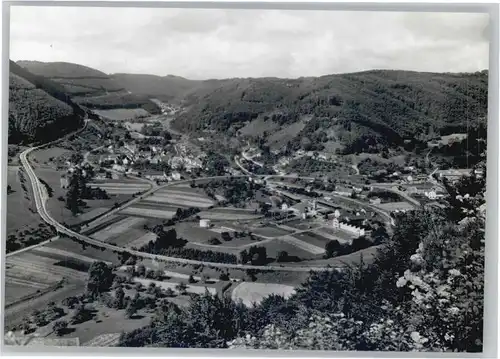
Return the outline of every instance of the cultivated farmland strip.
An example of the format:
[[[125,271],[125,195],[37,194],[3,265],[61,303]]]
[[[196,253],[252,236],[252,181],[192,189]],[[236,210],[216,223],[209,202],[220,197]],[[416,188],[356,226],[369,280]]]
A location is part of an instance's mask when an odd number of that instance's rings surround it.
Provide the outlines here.
[[[145,219],[137,217],[128,217],[100,231],[93,234],[92,237],[96,239],[104,241],[114,235],[120,234],[126,231],[131,227],[145,223]]]
[[[156,210],[150,209],[146,209],[134,207],[129,207],[122,211],[121,212],[121,213],[130,215],[146,217],[147,218],[154,218],[171,219],[175,214],[175,212],[171,211]]]
[[[19,285],[33,288],[38,289],[44,289],[49,287],[49,283],[44,283],[32,281],[25,279],[16,277],[6,276],[5,281],[6,284],[15,284]]]
[[[133,248],[131,247],[139,248],[145,244],[146,244],[153,240],[153,241],[156,240],[157,236],[154,232],[149,232],[134,240],[126,245],[127,248]]]
[[[21,260],[15,264],[17,269],[18,273],[22,274],[26,272],[41,273],[45,273],[49,275],[53,275],[51,274],[77,279],[85,279],[88,273],[81,272],[68,268],[62,266],[54,265],[47,265],[29,262],[30,261]],[[9,270],[8,274],[12,273]]]
[[[134,187],[149,188],[149,184],[135,183],[129,183],[111,182],[97,183],[93,182],[95,183],[90,183],[87,185],[94,187],[100,186],[109,187]]]

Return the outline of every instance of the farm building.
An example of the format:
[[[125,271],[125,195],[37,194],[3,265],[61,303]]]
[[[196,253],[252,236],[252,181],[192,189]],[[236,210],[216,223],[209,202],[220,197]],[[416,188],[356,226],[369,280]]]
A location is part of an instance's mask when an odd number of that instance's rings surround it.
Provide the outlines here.
[[[206,228],[210,227],[211,224],[209,219],[201,219],[199,223],[201,228]]]
[[[146,170],[143,174],[144,177],[150,180],[158,180],[162,181],[167,179],[167,178],[166,174],[162,171]]]
[[[60,185],[61,189],[66,189],[68,187],[69,183],[68,178],[64,175],[62,175],[60,179]]]

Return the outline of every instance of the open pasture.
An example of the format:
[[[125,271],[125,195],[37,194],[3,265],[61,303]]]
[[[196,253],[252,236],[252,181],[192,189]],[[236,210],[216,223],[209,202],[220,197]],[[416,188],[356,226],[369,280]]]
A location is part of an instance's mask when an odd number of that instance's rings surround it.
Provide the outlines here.
[[[404,210],[406,211],[415,209],[414,208],[414,206],[407,202],[398,202],[382,203],[375,206],[383,210],[390,212],[394,211],[399,210],[399,211]]]
[[[281,236],[293,233],[294,232],[290,231],[280,228],[278,228],[274,226],[264,226],[262,227],[258,227],[252,228],[252,233],[268,237],[274,237]]]
[[[30,158],[35,159],[38,164],[42,164],[48,162],[52,159],[55,160],[63,156],[69,158],[71,152],[67,149],[59,147],[49,147],[45,148],[39,149],[31,153]]]
[[[135,206],[131,206],[133,207],[128,207],[121,211],[120,212],[121,214],[134,216],[148,218],[171,219],[175,215],[175,211],[168,211],[156,209],[148,209]]]
[[[296,245],[296,241],[292,241],[281,238],[275,239],[265,240],[260,242],[256,242],[254,246],[262,246],[266,248],[267,257],[270,258],[276,259],[279,253],[283,251],[287,252],[290,257],[295,257],[303,259],[314,257],[317,253],[312,253],[308,250]],[[302,247],[304,245],[301,243]]]
[[[320,255],[325,253],[325,251],[324,247],[318,246],[309,242],[305,241],[301,239],[300,235],[285,235],[287,236],[283,236],[278,240],[289,243],[299,248],[304,251],[308,252],[313,255]]]
[[[102,207],[98,207],[93,209],[88,212],[82,214],[78,216],[79,221],[82,222],[86,222],[91,220],[101,215],[110,210],[110,208]]]
[[[243,282],[237,285],[233,290],[231,294],[232,300],[237,301],[241,300],[244,305],[249,307],[253,305],[253,303],[259,303],[265,298],[271,295],[279,295],[287,298],[295,293],[295,288],[292,286],[280,284],[272,283]]]
[[[30,252],[37,255],[44,256],[48,258],[51,258],[57,261],[64,261],[70,259],[75,259],[90,264],[94,262],[99,261],[98,259],[83,255],[57,248],[53,248],[45,246],[41,246],[39,247],[33,248]],[[103,261],[110,266],[112,263],[108,261]]]
[[[127,217],[118,222],[111,225],[99,231],[92,234],[92,237],[98,240],[103,241],[108,241],[112,237],[119,235],[128,231],[133,227],[137,227],[146,223],[146,221],[144,218],[134,217]]]
[[[117,109],[97,110],[93,111],[100,116],[116,121],[121,121],[134,119],[139,117],[150,116],[149,112],[141,108],[134,109],[118,108]]]
[[[34,208],[34,201],[31,189],[32,187],[27,175],[23,175],[25,179],[24,183],[28,193],[28,198],[25,197],[26,194],[21,186],[21,181],[19,173],[20,169],[19,167],[8,166],[7,177],[7,184],[11,186],[12,192],[6,196],[7,200],[7,210],[5,211],[7,214],[7,234],[10,234],[18,229],[23,230],[30,226],[37,226],[40,222],[40,218],[37,213],[33,213],[29,208]]]

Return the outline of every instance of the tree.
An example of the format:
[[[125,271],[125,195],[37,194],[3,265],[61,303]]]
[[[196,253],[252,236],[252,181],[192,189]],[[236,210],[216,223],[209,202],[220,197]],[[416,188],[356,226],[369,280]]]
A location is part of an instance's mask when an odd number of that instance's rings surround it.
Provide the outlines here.
[[[86,287],[86,293],[90,298],[94,299],[99,296],[100,293],[104,292],[109,291],[113,283],[114,275],[111,268],[107,264],[103,262],[98,261],[92,263],[88,271],[88,277]]]
[[[66,330],[68,326],[68,322],[64,320],[58,320],[60,321],[56,321],[53,326],[53,329],[56,334],[56,335],[61,336]]]
[[[190,275],[188,281],[190,284],[196,283],[196,281],[193,276],[194,275]]]
[[[127,318],[132,318],[137,312],[138,311],[136,303],[133,301],[131,301],[127,307],[125,313]]]
[[[115,291],[116,304],[118,309],[123,309],[125,306],[125,293],[122,287],[120,285]]]
[[[175,288],[179,293],[179,294],[183,295],[186,294],[187,286],[185,283],[181,282],[182,283],[177,284]]]
[[[79,214],[80,192],[79,179],[77,174],[75,172],[70,178],[66,195],[66,207],[70,210],[73,215]]]
[[[71,319],[71,324],[79,324],[89,320],[92,318],[92,312],[86,308],[85,304],[81,303],[83,304],[78,305]]]
[[[144,263],[143,265],[142,263],[137,266],[137,276],[142,277],[144,277],[146,274],[146,269],[144,265]]]
[[[285,251],[280,251],[277,256],[276,261],[279,262],[286,262],[289,256],[287,252]]]
[[[325,258],[330,258],[334,257],[338,255],[341,248],[340,242],[337,240],[330,240],[332,241],[328,241],[325,246]]]

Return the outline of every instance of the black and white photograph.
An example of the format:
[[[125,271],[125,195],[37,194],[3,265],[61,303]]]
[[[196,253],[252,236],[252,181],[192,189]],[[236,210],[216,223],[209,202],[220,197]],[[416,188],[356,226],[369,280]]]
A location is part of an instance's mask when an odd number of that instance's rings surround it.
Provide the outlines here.
[[[254,349],[288,351],[464,352],[480,353],[484,351],[486,211],[486,169],[491,19],[488,13],[459,12],[369,11],[212,8],[43,6],[33,5],[9,7],[8,73],[8,126],[5,160],[3,268],[3,324],[4,346],[223,349],[249,352]]]

